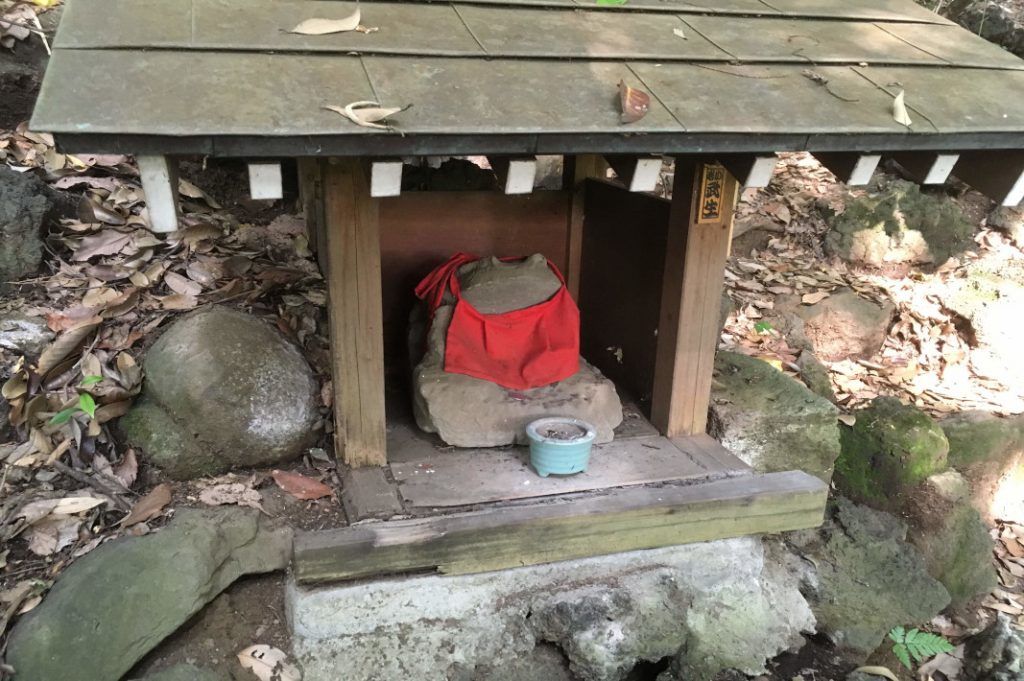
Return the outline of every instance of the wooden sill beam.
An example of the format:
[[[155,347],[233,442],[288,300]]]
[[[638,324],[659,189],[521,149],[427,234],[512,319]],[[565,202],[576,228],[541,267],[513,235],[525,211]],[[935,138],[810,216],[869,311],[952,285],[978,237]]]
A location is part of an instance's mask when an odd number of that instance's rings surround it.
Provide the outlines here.
[[[819,526],[823,519],[828,490],[826,483],[802,471],[748,475],[680,486],[619,488],[605,493],[523,505],[505,506],[454,515],[361,524],[335,530],[298,534],[294,544],[294,571],[299,584],[311,584],[418,571],[465,574],[761,533],[772,533]]]

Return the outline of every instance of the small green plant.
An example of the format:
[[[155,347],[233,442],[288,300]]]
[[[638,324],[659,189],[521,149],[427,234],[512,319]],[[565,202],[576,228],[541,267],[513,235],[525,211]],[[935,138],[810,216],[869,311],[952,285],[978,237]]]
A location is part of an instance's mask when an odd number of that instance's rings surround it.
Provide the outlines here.
[[[77,413],[85,413],[91,418],[95,417],[97,406],[94,397],[86,391],[79,394],[78,403],[71,407],[66,408],[56,413],[50,420],[49,425],[61,425],[68,422]],[[80,382],[80,387],[84,387],[96,384],[104,380],[102,376],[87,376]]]
[[[933,633],[923,632],[915,628],[908,631],[902,626],[896,626],[888,634],[889,638],[894,642],[893,653],[908,670],[913,670],[912,660],[919,664],[936,655],[953,651],[955,647],[942,637]]]
[[[774,329],[770,322],[762,321],[764,320],[754,323],[754,329],[757,334],[764,335],[769,333]]]

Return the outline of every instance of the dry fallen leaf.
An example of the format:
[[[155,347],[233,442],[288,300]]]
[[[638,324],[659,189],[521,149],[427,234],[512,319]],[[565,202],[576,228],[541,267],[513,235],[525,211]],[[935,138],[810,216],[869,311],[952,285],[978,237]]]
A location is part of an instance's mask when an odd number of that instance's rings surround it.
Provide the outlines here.
[[[673,34],[680,38],[685,39],[687,39],[685,34],[683,30],[678,28],[674,28],[673,30]]]
[[[60,499],[51,499],[39,500],[28,503],[16,513],[16,517],[23,517],[27,523],[33,524],[49,516],[68,516],[92,509],[106,502],[107,498],[88,494],[76,496],[71,496]]]
[[[271,475],[279,487],[289,494],[299,499],[312,500],[333,495],[333,490],[323,483],[312,478],[295,473],[286,471],[274,470]]]
[[[239,662],[243,668],[251,670],[260,681],[301,681],[301,674],[297,668],[287,661],[287,654],[277,648],[264,644],[256,644],[244,649],[237,654]]]
[[[194,281],[172,271],[169,271],[164,274],[164,281],[170,290],[183,296],[189,296],[194,297],[202,294],[202,286]]]
[[[383,125],[378,122],[386,119],[411,107],[411,104],[403,107],[380,107],[379,103],[372,101],[357,101],[342,107],[330,105],[325,105],[323,108],[340,114],[360,126],[379,129],[388,129],[389,125]]]
[[[171,487],[165,483],[159,485],[138,501],[127,516],[121,522],[121,527],[125,528],[158,517],[166,506],[171,502],[172,496]]]
[[[624,81],[620,81],[618,85],[621,109],[620,120],[623,123],[632,123],[638,121],[648,113],[650,106],[650,98],[648,94],[638,89],[628,86]]]
[[[134,449],[129,448],[125,453],[120,463],[112,471],[113,477],[121,483],[126,488],[130,488],[137,476],[138,470],[138,464]]]
[[[854,670],[855,673],[859,672],[875,676],[883,677],[892,681],[899,681],[895,674],[889,669],[883,666],[862,666]]]
[[[930,660],[922,664],[919,668],[917,673],[919,681],[929,681],[935,679],[937,671],[948,681],[957,681],[960,677],[963,667],[964,645],[962,644],[949,653],[940,653]]]
[[[312,18],[301,22],[288,32],[295,34],[319,36],[356,30],[360,25],[361,13],[358,8],[350,15],[341,19],[334,19]]]
[[[199,500],[205,504],[212,506],[235,504],[262,510],[262,497],[258,491],[243,483],[226,483],[222,484],[216,484],[202,491],[199,495]]]
[[[83,521],[79,518],[68,516],[48,516],[31,527],[27,535],[29,551],[40,556],[49,556],[61,550],[75,541],[78,537],[78,531]]]
[[[905,94],[904,90],[900,90],[893,100],[893,116],[896,122],[908,127],[912,125],[912,121],[909,116],[905,103]]]

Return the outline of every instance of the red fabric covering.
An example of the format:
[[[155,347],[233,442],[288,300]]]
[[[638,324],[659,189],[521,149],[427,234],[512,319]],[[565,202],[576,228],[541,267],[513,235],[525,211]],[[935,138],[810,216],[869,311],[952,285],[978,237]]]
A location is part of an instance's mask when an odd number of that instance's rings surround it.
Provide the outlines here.
[[[461,266],[476,260],[475,256],[458,253],[428,275],[416,288],[416,295],[427,302],[431,319],[447,291],[451,290],[456,302],[447,334],[444,368],[447,372],[463,374],[490,381],[508,388],[522,390],[539,387],[563,380],[575,374],[579,368],[579,310],[567,291],[563,276],[549,260],[548,265],[563,284],[558,291],[546,301],[524,309],[498,314],[482,314],[462,297],[456,273]]]

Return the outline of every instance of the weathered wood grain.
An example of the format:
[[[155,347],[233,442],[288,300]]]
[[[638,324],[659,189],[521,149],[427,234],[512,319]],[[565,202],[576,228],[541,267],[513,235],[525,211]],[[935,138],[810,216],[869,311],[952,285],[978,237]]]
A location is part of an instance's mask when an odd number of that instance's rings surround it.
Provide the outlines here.
[[[338,457],[351,467],[382,466],[386,464],[386,441],[384,383],[384,364],[379,223],[379,200],[370,197],[368,179],[361,163],[356,158],[323,164],[324,218],[328,292],[330,308],[329,320],[334,397],[335,439]]]
[[[297,582],[307,584],[424,570],[453,574],[470,573],[759,533],[777,532],[816,526],[822,521],[828,490],[823,482],[803,472],[793,472],[746,476],[687,485],[631,488],[559,501],[495,507],[472,513],[359,525],[342,529],[297,535],[293,563]]]
[[[529,466],[529,448],[478,449],[435,452],[429,457],[391,464],[390,468],[407,506],[423,508],[462,506],[508,500],[532,498],[642,484],[718,477],[746,472],[748,467],[729,468],[722,465],[721,459],[698,445],[687,444],[683,438],[675,442],[656,436],[645,438],[633,438],[594,446],[587,472],[566,476],[539,477]]]
[[[740,61],[749,62],[797,62],[805,64],[850,63],[865,62],[875,64],[944,64],[944,60],[933,54],[917,48],[873,23],[827,20],[811,21],[792,18],[745,18],[714,16],[685,16],[684,20],[690,29],[688,35],[705,38]],[[934,29],[941,31],[946,27],[918,26],[924,32]]]
[[[710,158],[679,157],[676,161],[674,186],[667,241],[656,354],[655,375],[651,409],[652,423],[667,437],[705,433],[715,353],[718,341],[723,274],[731,238],[732,219],[738,188],[737,180]],[[704,215],[705,202],[713,199],[717,208],[712,216]],[[721,177],[716,181],[710,179],[715,175]]]

